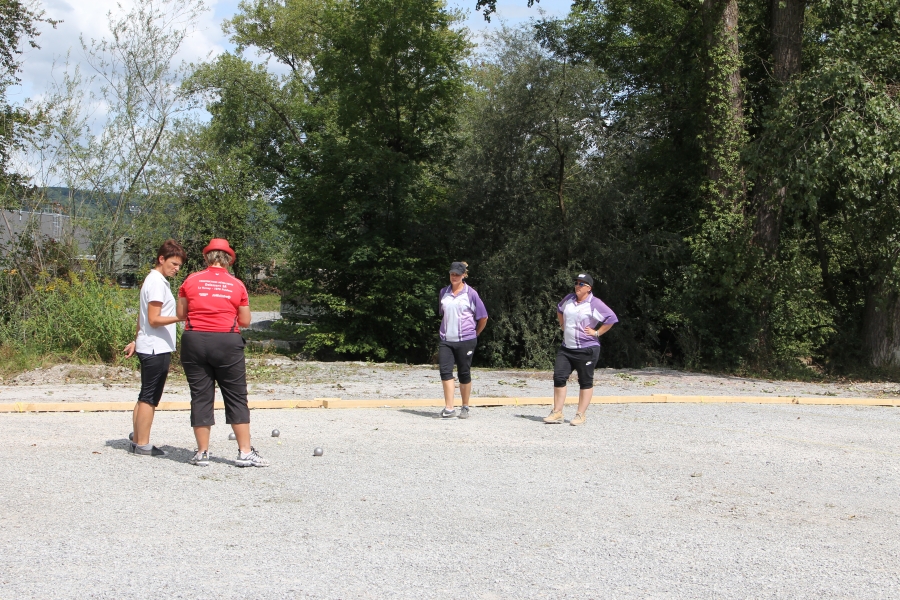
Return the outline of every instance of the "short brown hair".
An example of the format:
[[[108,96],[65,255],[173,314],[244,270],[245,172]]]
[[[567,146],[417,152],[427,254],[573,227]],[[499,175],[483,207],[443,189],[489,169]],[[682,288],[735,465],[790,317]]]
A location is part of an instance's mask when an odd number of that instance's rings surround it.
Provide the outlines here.
[[[183,262],[187,262],[187,256],[185,250],[178,242],[173,239],[167,239],[159,248],[157,255],[157,263],[160,256],[165,260],[174,257],[180,258]]]
[[[212,266],[217,264],[223,266],[229,266],[233,263],[231,256],[223,250],[211,250],[204,255],[207,265]]]

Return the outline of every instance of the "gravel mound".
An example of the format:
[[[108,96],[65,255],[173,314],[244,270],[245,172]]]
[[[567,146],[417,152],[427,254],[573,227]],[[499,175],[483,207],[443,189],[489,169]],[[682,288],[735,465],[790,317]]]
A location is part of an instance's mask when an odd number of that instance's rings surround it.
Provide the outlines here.
[[[247,371],[251,399],[296,400],[323,398],[368,399],[387,398],[442,399],[441,381],[436,365],[414,365],[385,363],[298,361],[284,356],[248,356]],[[679,395],[754,396],[900,397],[900,386],[894,383],[874,382],[807,382],[766,380],[680,371],[660,368],[639,369],[598,369],[595,373],[595,396],[671,394]],[[138,372],[119,367],[70,365],[58,365],[24,373],[8,385],[0,385],[0,403],[18,402],[129,401],[136,399],[140,378]],[[493,369],[475,368],[473,372],[473,397],[550,397],[553,389],[552,372],[521,369]],[[166,399],[177,400],[188,399],[188,389],[179,365],[173,363],[166,388]],[[577,396],[577,383],[574,374],[569,383],[569,395]]]

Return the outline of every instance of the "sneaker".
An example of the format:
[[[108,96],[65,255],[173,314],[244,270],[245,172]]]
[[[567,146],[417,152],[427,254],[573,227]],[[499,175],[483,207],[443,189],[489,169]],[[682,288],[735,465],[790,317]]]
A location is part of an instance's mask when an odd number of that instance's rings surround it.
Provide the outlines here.
[[[165,456],[166,452],[155,446],[152,446],[150,449],[146,450],[140,447],[133,443],[130,443],[130,452],[136,455],[153,456]]]
[[[470,410],[469,406],[462,406],[458,417],[460,419],[468,419],[470,416]]]
[[[456,416],[457,412],[455,408],[451,410],[449,410],[445,408],[441,411],[440,416],[443,418],[450,418]]]
[[[190,464],[197,466],[202,466],[204,467],[209,466],[209,451],[202,451],[204,452],[197,451],[195,455],[189,460]]]
[[[265,459],[261,457],[255,449],[252,446],[250,453],[243,457],[239,449],[238,455],[235,461],[236,466],[243,467],[251,466],[260,467],[265,467],[269,466],[269,462]]]
[[[551,424],[559,424],[564,422],[564,417],[562,411],[552,411],[548,416],[543,419],[544,423]]]
[[[580,426],[584,424],[586,420],[586,419],[585,415],[581,414],[576,414],[576,416],[570,421],[570,425],[575,426]]]

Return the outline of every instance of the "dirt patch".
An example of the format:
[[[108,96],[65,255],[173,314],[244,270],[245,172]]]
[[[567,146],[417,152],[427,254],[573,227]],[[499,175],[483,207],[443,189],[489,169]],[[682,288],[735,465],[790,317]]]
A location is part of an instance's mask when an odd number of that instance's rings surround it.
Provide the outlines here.
[[[75,383],[93,383],[133,381],[140,379],[140,372],[124,367],[119,367],[103,365],[83,365],[61,364],[46,368],[39,368],[20,374],[9,381],[8,385],[41,385]]]
[[[251,399],[299,399],[334,398],[353,399],[408,398],[434,399],[442,397],[441,380],[436,366],[383,363],[298,361],[282,356],[252,356],[247,359],[248,390]],[[670,394],[679,395],[752,396],[900,397],[900,385],[880,382],[826,383],[766,380],[653,368],[641,369],[598,369],[595,374],[595,396]],[[24,373],[0,386],[0,402],[121,401],[135,399],[140,383],[139,371],[114,366],[61,364]],[[473,369],[473,397],[550,397],[553,392],[552,371],[505,369]],[[179,365],[173,364],[166,386],[167,399],[188,400],[189,392]],[[569,395],[578,394],[575,376],[569,380]]]

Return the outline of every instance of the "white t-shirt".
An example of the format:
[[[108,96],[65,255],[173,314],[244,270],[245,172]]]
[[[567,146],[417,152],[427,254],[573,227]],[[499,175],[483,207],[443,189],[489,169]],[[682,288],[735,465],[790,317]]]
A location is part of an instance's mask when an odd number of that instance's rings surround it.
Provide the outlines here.
[[[149,302],[162,302],[160,316],[169,317],[176,315],[176,303],[168,281],[159,271],[153,268],[147,276],[142,285],[140,293],[140,325],[136,341],[135,351],[144,354],[158,354],[174,352],[176,348],[176,324],[159,327],[151,327],[148,318]]]

